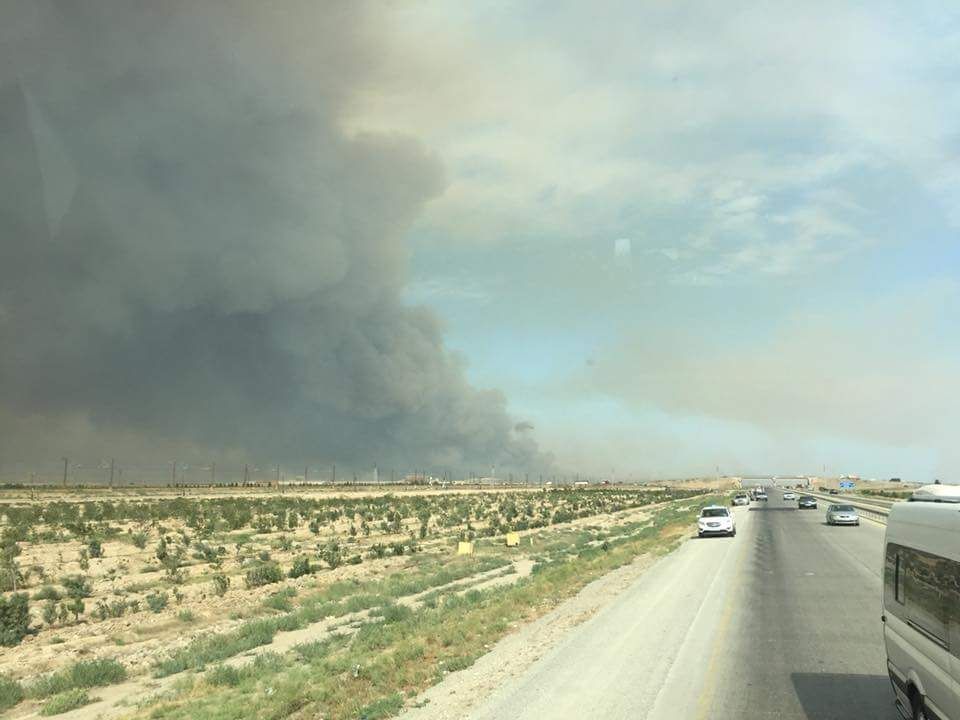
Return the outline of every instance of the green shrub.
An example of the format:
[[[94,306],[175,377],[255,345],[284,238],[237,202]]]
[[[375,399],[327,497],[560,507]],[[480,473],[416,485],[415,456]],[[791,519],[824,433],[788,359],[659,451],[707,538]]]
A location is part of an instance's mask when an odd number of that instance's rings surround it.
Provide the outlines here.
[[[297,578],[311,573],[313,569],[307,556],[300,556],[295,559],[291,568],[287,575],[291,578]]]
[[[43,698],[60,693],[64,693],[70,690],[88,688],[113,684],[125,680],[127,676],[126,670],[122,664],[112,659],[101,659],[88,661],[78,661],[71,666],[49,676],[39,679],[27,688],[27,694],[34,698]]]
[[[283,612],[289,612],[292,608],[292,604],[288,595],[284,593],[275,593],[267,597],[263,602],[264,606]]]
[[[456,656],[445,661],[443,664],[444,669],[450,672],[456,672],[470,667],[474,663],[475,658],[471,656]]]
[[[230,578],[222,574],[215,574],[212,579],[213,580],[214,592],[219,596],[223,596],[228,590],[230,586]]]
[[[185,609],[178,612],[177,615],[177,619],[182,622],[186,623],[190,623],[195,622],[196,618],[193,612]]]
[[[242,678],[241,672],[235,667],[223,665],[218,665],[208,671],[205,676],[205,680],[212,685],[217,686],[236,686],[241,682]]]
[[[57,616],[57,606],[56,602],[52,600],[48,600],[44,605],[42,612],[42,619],[46,625],[51,626],[56,622]]]
[[[82,598],[76,597],[63,604],[61,607],[63,611],[62,615],[66,616],[66,613],[73,613],[75,617],[75,620],[79,621],[79,617],[85,610],[85,603]]]
[[[118,599],[110,603],[100,599],[97,603],[97,615],[102,621],[112,617],[115,618],[120,617],[127,611],[127,602],[121,599]]]
[[[190,668],[202,669],[209,663],[223,660],[256,647],[269,644],[277,633],[280,617],[247,622],[236,631],[198,638],[185,647],[178,650],[168,659],[160,661],[155,665],[157,677],[163,677],[177,673]]]
[[[88,548],[89,557],[94,558],[103,558],[103,550],[101,541],[96,539],[89,541]]]
[[[385,623],[393,623],[406,620],[413,616],[413,611],[407,606],[390,603],[383,606],[382,611],[382,616]]]
[[[0,645],[9,646],[14,646],[19,644],[24,636],[29,632],[29,617],[28,597],[27,593],[17,593],[5,598],[0,596]]]
[[[61,599],[61,594],[57,589],[50,585],[45,585],[34,593],[32,600],[51,600],[56,601]]]
[[[87,691],[81,688],[77,688],[53,696],[40,708],[40,714],[44,716],[48,716],[60,714],[83,706],[89,704],[91,700],[88,695]]]
[[[315,641],[308,643],[296,645],[293,649],[301,659],[308,661],[315,660],[326,657],[330,653],[333,643],[329,637],[328,639]]]
[[[92,592],[90,581],[81,575],[73,575],[62,578],[60,582],[64,587],[68,597],[76,599],[89,597]]]
[[[343,560],[340,545],[335,541],[329,541],[318,554],[328,565],[331,569],[335,569],[341,565]]]
[[[283,573],[278,563],[274,562],[266,562],[248,571],[245,576],[245,582],[248,589],[279,582],[283,579]]]
[[[169,599],[166,592],[160,593],[155,592],[146,596],[146,601],[149,608],[153,613],[159,613],[167,607]]]
[[[404,702],[401,693],[395,693],[391,695],[377,700],[363,707],[359,712],[359,716],[365,720],[378,720],[396,715],[403,707]]]
[[[15,680],[5,675],[0,674],[0,713],[16,705],[23,699],[24,693],[22,685]]]

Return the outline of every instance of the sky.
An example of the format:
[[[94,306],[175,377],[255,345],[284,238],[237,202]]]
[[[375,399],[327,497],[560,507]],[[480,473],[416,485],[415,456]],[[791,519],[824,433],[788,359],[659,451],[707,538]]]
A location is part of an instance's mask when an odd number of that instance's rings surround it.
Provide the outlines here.
[[[960,13],[949,3],[565,3],[496,3],[403,5],[383,20],[394,35],[381,89],[359,100],[353,121],[358,128],[390,128],[416,134],[439,156],[449,174],[445,192],[429,202],[408,235],[413,252],[407,300],[431,306],[445,321],[447,342],[469,359],[468,376],[478,385],[499,387],[561,463],[599,473],[646,477],[706,473],[854,473],[869,477],[960,479],[960,446],[953,432],[960,420],[960,247],[957,242],[960,202]]]
[[[463,471],[481,466],[638,479],[709,474],[854,474],[915,480],[960,480],[960,313],[960,9],[948,3],[431,2],[258,5],[173,2],[149,9],[108,2],[79,9],[49,1],[4,0],[7,22],[0,31],[0,114],[17,148],[36,148],[0,176],[9,201],[0,208],[7,262],[0,302],[0,452],[20,460],[70,451],[96,455],[224,457],[418,466]]]

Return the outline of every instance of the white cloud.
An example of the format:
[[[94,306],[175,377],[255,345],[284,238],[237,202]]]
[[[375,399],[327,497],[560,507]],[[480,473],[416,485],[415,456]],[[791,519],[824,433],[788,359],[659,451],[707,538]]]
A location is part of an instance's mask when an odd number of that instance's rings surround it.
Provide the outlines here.
[[[438,301],[442,303],[453,301],[468,302],[474,304],[488,304],[496,294],[498,283],[453,276],[441,276],[412,280],[405,288],[404,293],[406,301],[412,304],[427,304]]]
[[[894,4],[771,6],[620,5],[599,14],[583,3],[554,4],[549,11],[503,10],[496,5],[457,7],[441,3],[395,6],[380,19],[390,30],[380,87],[361,96],[347,122],[354,127],[413,131],[438,151],[452,173],[448,192],[430,206],[419,227],[444,242],[494,244],[524,240],[548,243],[642,229],[649,217],[669,216],[680,237],[698,238],[687,250],[691,264],[682,273],[717,277],[737,271],[783,276],[856,252],[866,241],[845,207],[824,202],[821,194],[842,189],[847,175],[901,167],[927,185],[948,211],[960,208],[960,176],[952,168],[953,119],[960,97],[944,70],[957,66],[958,34],[937,29],[922,12]],[[636,206],[634,227],[623,228],[625,211]]]

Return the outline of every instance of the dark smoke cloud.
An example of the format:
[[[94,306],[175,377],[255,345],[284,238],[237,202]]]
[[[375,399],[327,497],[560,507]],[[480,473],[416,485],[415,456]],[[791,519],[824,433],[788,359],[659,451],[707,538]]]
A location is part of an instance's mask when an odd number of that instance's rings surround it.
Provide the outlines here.
[[[44,450],[56,457],[77,426],[99,454],[122,452],[105,444],[123,441],[131,452],[180,447],[286,460],[324,460],[443,467],[531,467],[547,463],[526,432],[516,432],[501,394],[471,389],[458,360],[445,350],[436,318],[400,302],[408,257],[400,237],[424,203],[444,188],[439,163],[412,138],[346,134],[341,123],[352,93],[363,90],[377,58],[373,34],[359,4],[44,2],[0,3],[0,451],[7,458]]]

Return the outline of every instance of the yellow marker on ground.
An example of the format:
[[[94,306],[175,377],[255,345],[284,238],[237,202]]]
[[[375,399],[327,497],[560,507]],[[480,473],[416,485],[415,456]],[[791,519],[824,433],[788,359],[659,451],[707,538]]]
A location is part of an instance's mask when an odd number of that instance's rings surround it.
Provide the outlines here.
[[[506,547],[514,547],[519,546],[520,541],[519,534],[515,532],[510,532],[506,534]]]
[[[474,546],[473,542],[462,542],[458,542],[457,555],[466,555],[473,554],[474,550]]]

